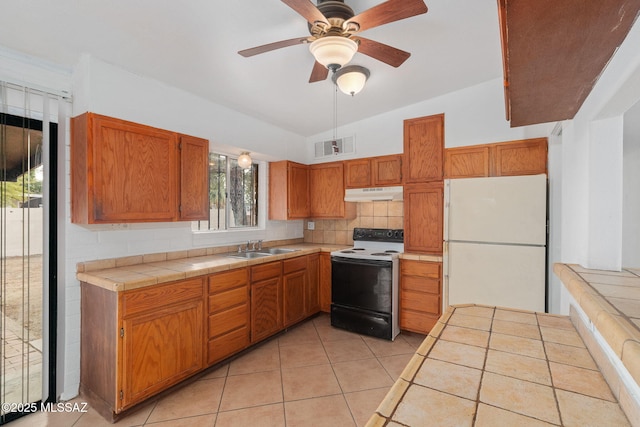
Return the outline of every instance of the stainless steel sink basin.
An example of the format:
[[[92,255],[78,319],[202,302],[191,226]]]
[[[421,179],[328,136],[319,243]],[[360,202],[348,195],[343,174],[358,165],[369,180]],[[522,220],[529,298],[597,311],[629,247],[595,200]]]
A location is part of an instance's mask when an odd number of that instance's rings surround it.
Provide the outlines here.
[[[230,252],[232,253],[228,253],[224,256],[235,258],[244,259],[251,259],[256,258],[267,257],[272,255],[274,254],[262,252]]]
[[[275,248],[267,248],[259,250],[258,249],[258,253],[262,253],[272,255],[289,253],[299,251],[299,249],[295,249]]]

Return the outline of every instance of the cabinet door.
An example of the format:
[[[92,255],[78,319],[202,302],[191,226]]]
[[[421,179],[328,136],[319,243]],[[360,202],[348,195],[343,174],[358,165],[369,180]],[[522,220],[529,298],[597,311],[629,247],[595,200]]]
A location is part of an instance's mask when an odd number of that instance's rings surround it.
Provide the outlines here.
[[[320,311],[319,284],[319,267],[320,259],[318,254],[314,254],[307,257],[307,278],[306,301],[307,316],[310,316]]]
[[[445,178],[458,178],[481,177],[488,177],[490,173],[489,163],[489,146],[476,146],[452,148],[445,150]]]
[[[276,220],[301,219],[309,217],[309,166],[287,161],[269,162],[269,219]]]
[[[169,387],[203,368],[203,304],[202,299],[190,301],[138,315],[123,320],[123,326],[122,407],[125,408]]]
[[[181,135],[179,147],[180,155],[180,193],[179,220],[207,220],[209,216],[209,147],[208,140],[184,135]]]
[[[254,343],[266,338],[282,329],[282,316],[281,277],[276,277],[252,283],[251,288],[251,342]]]
[[[407,120],[404,121],[404,159],[403,164],[404,170],[403,177],[405,183],[417,183],[442,180],[443,176],[444,126],[444,114],[437,115]]]
[[[177,204],[177,137],[174,133],[102,116],[94,116],[92,136],[93,162],[93,172],[89,179],[93,184],[93,208],[96,222],[172,221],[176,219]]]
[[[434,254],[441,254],[443,245],[443,182],[436,182],[427,184],[404,186],[404,215],[405,225],[404,240],[406,252],[418,252]]]
[[[320,254],[319,279],[319,286],[320,308],[321,311],[328,313],[330,312],[331,298],[331,282],[332,278],[331,265],[331,255],[327,252],[323,252]]]
[[[372,173],[373,185],[376,186],[401,185],[402,181],[402,155],[392,155],[390,156],[376,157],[372,159]]]
[[[371,164],[370,159],[360,159],[356,160],[351,160],[344,162],[345,174],[345,188],[363,188],[370,187],[372,183],[371,172]]]
[[[283,303],[284,327],[287,327],[305,318],[306,313],[305,298],[306,276],[306,270],[301,270],[283,275]]]
[[[547,138],[533,139],[500,143],[491,146],[493,158],[493,176],[502,176],[525,175],[540,174],[547,173]]]
[[[281,330],[283,322],[282,319],[282,261],[275,261],[251,267],[251,342],[254,343],[263,339]]]
[[[288,177],[287,181],[288,203],[288,218],[293,219],[303,219],[309,217],[309,170],[308,166],[296,163],[288,162]],[[277,191],[282,191],[282,189],[278,189]]]
[[[311,217],[316,218],[338,218],[355,217],[355,203],[349,203],[348,210],[344,198],[344,185],[343,162],[333,162],[331,163],[312,165],[310,172],[310,203]]]

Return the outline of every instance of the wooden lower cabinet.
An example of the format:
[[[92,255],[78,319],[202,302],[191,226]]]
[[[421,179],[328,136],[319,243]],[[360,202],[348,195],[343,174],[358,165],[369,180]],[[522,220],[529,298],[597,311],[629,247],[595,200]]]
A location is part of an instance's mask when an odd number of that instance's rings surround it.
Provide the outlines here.
[[[203,280],[199,278],[176,283],[123,292],[120,297],[122,312],[121,334],[122,340],[122,366],[121,403],[123,409],[145,399],[201,370],[204,366],[203,336],[203,316],[204,312],[203,295]]]
[[[204,333],[204,292],[203,279],[196,278],[166,284],[146,287],[129,291],[117,292],[84,283],[81,284],[81,393],[91,401],[92,406],[107,419],[114,420],[119,413],[181,381],[205,368]]]
[[[320,294],[319,279],[320,255],[316,254],[307,256],[307,282],[305,299],[306,303],[306,312],[307,316],[314,315],[320,311]]]
[[[319,255],[319,286],[320,308],[322,312],[330,313],[331,297],[331,257],[330,253],[324,252]]]
[[[202,277],[118,292],[81,282],[81,367],[80,392],[100,414],[111,421],[117,420],[123,412],[195,374],[318,312],[321,300],[320,273],[328,266],[330,287],[330,253],[303,256],[235,269]]]
[[[283,289],[283,315],[285,328],[294,324],[305,318],[307,313],[306,306],[307,266],[307,261],[306,257],[299,257],[290,259],[283,260],[283,279],[282,283]]]
[[[401,329],[424,334],[428,334],[437,321],[441,314],[442,298],[441,272],[443,263],[437,262],[429,262],[401,259],[400,264],[400,317],[399,321]]]
[[[262,340],[278,332],[283,328],[282,305],[282,262],[276,261],[251,267],[251,342],[254,343]]]
[[[247,347],[250,343],[250,321],[249,278],[248,267],[210,275],[208,281],[208,320],[207,324],[208,330],[207,361],[209,365],[213,364]]]

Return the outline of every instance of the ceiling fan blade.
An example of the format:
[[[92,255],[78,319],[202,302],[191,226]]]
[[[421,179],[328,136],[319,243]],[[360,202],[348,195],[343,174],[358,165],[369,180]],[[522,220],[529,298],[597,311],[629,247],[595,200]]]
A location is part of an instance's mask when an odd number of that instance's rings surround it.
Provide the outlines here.
[[[356,37],[360,42],[358,49],[359,52],[385,63],[394,67],[398,67],[404,63],[409,58],[411,54],[407,52],[376,41],[360,37]]]
[[[349,23],[354,22],[359,25],[359,31],[363,31],[374,27],[426,13],[428,9],[423,0],[388,0],[361,13],[349,19],[343,24],[343,28],[348,28]]]
[[[324,66],[318,62],[316,61],[312,70],[311,77],[310,75],[309,83],[312,83],[320,81],[325,81],[328,76],[329,70]]]
[[[282,2],[289,6],[306,19],[312,25],[316,22],[323,22],[329,25],[328,21],[321,11],[309,0],[282,0]]]
[[[239,51],[238,53],[244,57],[248,57],[263,53],[282,48],[298,44],[308,43],[308,37],[299,37],[295,38],[267,44]]]

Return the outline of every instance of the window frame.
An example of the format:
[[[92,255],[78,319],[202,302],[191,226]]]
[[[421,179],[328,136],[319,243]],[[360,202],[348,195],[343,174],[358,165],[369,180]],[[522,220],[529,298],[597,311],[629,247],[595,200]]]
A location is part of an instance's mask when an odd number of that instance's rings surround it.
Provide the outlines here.
[[[221,229],[199,229],[197,224],[202,221],[191,221],[191,230],[195,240],[201,239],[207,240],[206,236],[216,235],[219,237],[226,234],[232,235],[236,238],[245,238],[242,234],[247,234],[247,238],[264,238],[263,233],[266,229],[266,217],[267,207],[266,202],[267,198],[266,194],[268,190],[267,185],[267,162],[257,160],[253,158],[253,162],[257,167],[257,194],[256,198],[257,216],[257,226],[235,227],[228,227],[230,212],[229,191],[225,187],[225,228]],[[226,157],[226,166],[225,173],[228,178],[231,167],[230,159],[236,160],[240,155],[233,155],[222,152],[215,152],[211,151],[209,155],[213,154]]]

